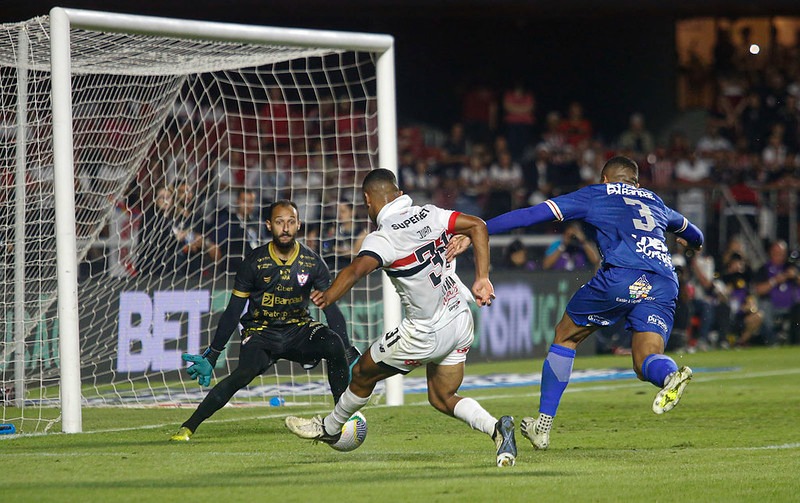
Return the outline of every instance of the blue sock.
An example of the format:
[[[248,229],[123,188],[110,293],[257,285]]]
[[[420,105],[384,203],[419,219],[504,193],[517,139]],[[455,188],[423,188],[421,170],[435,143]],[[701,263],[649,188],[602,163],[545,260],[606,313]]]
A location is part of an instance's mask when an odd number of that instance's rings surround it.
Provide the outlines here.
[[[562,396],[568,384],[570,377],[576,352],[572,349],[561,346],[553,343],[550,347],[542,369],[541,387],[539,412],[551,416],[555,416]]]
[[[647,381],[660,388],[664,386],[664,382],[667,376],[678,369],[677,365],[671,357],[661,354],[651,354],[647,356],[642,365],[642,374]]]

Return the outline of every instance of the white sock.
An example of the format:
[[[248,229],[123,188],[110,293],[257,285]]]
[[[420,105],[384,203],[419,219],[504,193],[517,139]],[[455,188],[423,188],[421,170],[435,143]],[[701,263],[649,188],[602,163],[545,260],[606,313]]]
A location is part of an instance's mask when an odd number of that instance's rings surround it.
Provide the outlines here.
[[[368,403],[370,397],[362,398],[357,396],[348,388],[341,396],[338,402],[331,413],[324,418],[323,422],[326,432],[339,432],[344,424],[352,415],[352,414],[360,409]]]
[[[471,398],[462,398],[456,405],[453,412],[455,417],[467,423],[472,428],[485,433],[490,436],[494,434],[497,419],[490,414],[475,400]]]

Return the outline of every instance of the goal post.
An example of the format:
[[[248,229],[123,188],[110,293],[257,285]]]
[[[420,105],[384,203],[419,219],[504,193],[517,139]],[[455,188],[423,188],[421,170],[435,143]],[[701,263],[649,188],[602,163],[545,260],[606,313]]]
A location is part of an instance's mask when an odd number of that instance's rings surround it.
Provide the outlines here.
[[[307,243],[315,240],[322,254],[328,241],[354,246],[358,236],[338,236],[339,226],[367,227],[366,215],[359,208],[344,222],[336,214],[342,204],[360,205],[360,179],[378,165],[397,172],[397,150],[393,38],[387,35],[241,25],[56,8],[46,17],[4,26],[0,34],[0,117],[17,131],[0,149],[0,155],[14,155],[17,172],[2,189],[11,196],[0,200],[0,243],[13,251],[15,276],[1,276],[0,388],[1,422],[18,422],[21,431],[47,430],[60,420],[62,432],[82,432],[82,407],[95,404],[195,406],[199,398],[197,384],[185,378],[179,353],[197,351],[208,343],[232,286],[231,243],[220,237],[221,215],[237,211],[236,194],[257,192],[261,204],[282,196],[299,202]],[[362,350],[387,327],[400,322],[400,300],[383,273],[380,283],[370,278],[343,301],[351,338]],[[152,231],[162,189],[173,206],[204,218],[192,222],[186,234],[172,223],[173,235],[201,235],[199,250],[180,270],[151,261],[175,243]],[[295,365],[276,365],[273,373],[252,383],[241,404],[267,403],[274,394],[300,403],[312,394],[329,401],[329,393],[315,385],[324,374],[299,371]],[[402,405],[402,380],[392,378],[385,387],[387,404]],[[229,348],[214,374],[219,378],[235,367],[237,355]],[[263,220],[240,224],[252,233]],[[334,274],[340,266],[339,255],[329,258]],[[56,405],[56,416],[42,411]],[[266,232],[250,241],[263,243]]]

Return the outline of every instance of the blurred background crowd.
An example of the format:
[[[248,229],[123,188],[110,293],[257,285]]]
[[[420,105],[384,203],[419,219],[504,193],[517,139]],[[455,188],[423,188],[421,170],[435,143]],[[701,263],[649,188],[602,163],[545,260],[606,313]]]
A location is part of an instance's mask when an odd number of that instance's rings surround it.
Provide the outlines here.
[[[597,182],[606,159],[621,153],[640,163],[640,185],[653,190],[705,232],[705,251],[690,256],[672,243],[682,292],[671,346],[688,350],[800,342],[800,277],[797,273],[798,199],[800,163],[800,27],[789,45],[774,41],[756,52],[748,38],[749,29],[718,26],[711,64],[681,70],[690,83],[681,88],[686,120],[660,132],[649,129],[646,115],[636,111],[627,116],[627,127],[611,135],[597,131],[598,117],[579,100],[570,100],[563,111],[538,98],[536,90],[520,78],[507,88],[479,85],[453,90],[451,98],[462,104],[446,128],[415,121],[401,121],[398,134],[398,178],[401,188],[419,204],[431,203],[488,218]],[[168,152],[177,142],[191,141],[200,124],[204,141],[216,127],[232,127],[221,111],[180,103],[173,114],[183,126],[162,136],[126,205],[135,214],[141,206],[136,199],[158,201],[132,224],[141,232],[140,241],[163,244],[136,259],[141,273],[192,272],[223,260],[230,275],[247,249],[268,240],[263,211],[276,198],[289,197],[299,204],[302,221],[330,223],[306,226],[302,239],[324,257],[334,272],[348,263],[368,229],[357,186],[373,159],[376,144],[375,102],[333,96],[314,107],[295,107],[276,85],[270,89],[269,104],[254,111],[256,117],[240,122],[242,131],[230,135],[230,157],[203,164],[199,159],[215,159],[195,144],[196,159],[177,158]],[[591,271],[600,264],[599,253],[580,225],[555,223],[492,239],[494,270],[559,271]],[[629,343],[620,327],[611,327],[598,339],[607,350],[624,352]],[[267,132],[265,144],[247,145],[257,137],[246,134],[255,129]],[[320,134],[329,140],[307,143],[304,138]],[[164,182],[148,185],[147,176]]]
[[[604,160],[621,153],[639,162],[641,186],[653,190],[705,232],[706,247],[693,255],[671,242],[681,290],[671,349],[699,350],[755,344],[778,345],[800,343],[800,275],[798,271],[798,197],[800,193],[800,17],[725,18],[721,16],[653,21],[661,13],[649,10],[642,21],[610,15],[611,2],[592,19],[581,2],[565,2],[565,12],[576,19],[555,29],[531,10],[515,20],[499,9],[482,18],[476,6],[473,15],[436,17],[437,5],[426,15],[409,13],[402,3],[387,2],[387,17],[372,16],[369,4],[326,19],[292,8],[282,14],[300,26],[353,29],[352,23],[367,23],[370,31],[391,33],[397,36],[398,116],[398,177],[401,188],[419,204],[428,202],[488,218],[597,182]],[[172,115],[179,127],[162,136],[125,201],[119,201],[119,235],[155,234],[142,240],[164,244],[153,250],[119,250],[139,255],[135,263],[110,258],[105,249],[90,253],[82,267],[84,275],[123,265],[115,274],[203,272],[208,263],[219,264],[231,275],[246,250],[267,240],[263,209],[277,198],[288,197],[296,201],[306,225],[301,238],[337,270],[348,263],[368,228],[357,188],[364,173],[376,163],[376,105],[367,98],[331,95],[319,100],[319,106],[299,107],[277,86],[269,88],[269,105],[252,110],[250,118],[233,120],[218,108],[201,103],[178,104]],[[601,259],[582,226],[552,224],[492,238],[494,269],[546,274],[548,270],[592,272]],[[235,124],[241,134],[231,133],[230,156],[216,156],[205,145],[218,129]],[[605,350],[624,352],[629,344],[619,327],[610,327],[600,338]],[[268,144],[248,145],[250,129],[267,131]],[[194,158],[182,158],[170,151],[178,144],[193,143]],[[329,138],[322,142],[295,142],[294,138],[307,135]],[[75,159],[88,168],[103,161],[88,157]]]

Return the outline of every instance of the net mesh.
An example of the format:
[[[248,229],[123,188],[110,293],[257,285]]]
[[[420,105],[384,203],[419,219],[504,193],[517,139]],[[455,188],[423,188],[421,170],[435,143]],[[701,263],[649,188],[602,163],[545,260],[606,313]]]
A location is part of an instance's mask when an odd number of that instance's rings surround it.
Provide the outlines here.
[[[321,254],[334,273],[348,263],[369,221],[360,206],[360,180],[377,162],[377,124],[375,55],[363,52],[202,41],[71,29],[75,220],[78,252],[82,394],[84,405],[195,405],[206,393],[186,378],[180,353],[197,353],[208,344],[231,291],[236,268],[247,251],[269,240],[262,210],[277,198],[290,198],[298,205],[303,223],[300,240]],[[15,422],[22,432],[46,430],[58,421],[58,321],[56,317],[56,249],[48,18],[0,26],[0,256],[0,399],[3,422]],[[309,373],[288,362],[280,362],[234,397],[233,404],[259,404],[279,395],[286,403],[331,400],[321,367]],[[350,340],[362,349],[379,334],[382,312],[379,276],[361,283],[340,303],[351,328]],[[221,379],[237,365],[238,335],[234,335],[214,374]],[[27,37],[28,51],[20,53],[21,37]]]

